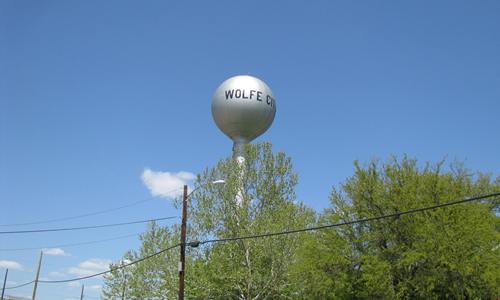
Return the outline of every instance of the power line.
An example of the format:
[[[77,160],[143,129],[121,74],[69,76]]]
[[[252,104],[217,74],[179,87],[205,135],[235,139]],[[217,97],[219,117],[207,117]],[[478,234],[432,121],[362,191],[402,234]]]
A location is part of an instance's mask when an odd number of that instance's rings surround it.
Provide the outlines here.
[[[136,221],[120,223],[108,224],[101,225],[85,226],[80,227],[58,228],[45,229],[31,230],[9,231],[0,231],[0,234],[19,234],[34,233],[51,232],[68,231],[81,230],[101,228],[121,226],[134,224],[145,223],[154,221],[158,221],[170,219],[178,218],[178,216],[171,216],[169,217],[165,217],[153,219]]]
[[[443,207],[455,205],[479,200],[497,196],[500,196],[500,192],[496,193],[490,194],[464,199],[445,203],[421,208],[413,209],[401,212],[374,217],[345,222],[314,227],[305,228],[294,230],[262,234],[238,237],[206,240],[201,242],[194,241],[186,243],[187,245],[212,243],[219,242],[224,242],[256,238],[267,237],[304,232],[341,226],[367,222],[381,219],[394,217],[441,208]],[[110,272],[113,270],[117,270],[137,263],[153,257],[181,245],[178,244],[162,250],[158,252],[125,265],[123,265],[107,271],[83,277],[64,280],[52,281],[40,281],[38,282],[51,283],[60,283],[81,280],[105,274]]]
[[[26,286],[31,284],[35,282],[33,279],[32,281],[25,283],[10,287],[5,287],[5,289],[14,289]]]
[[[46,220],[40,221],[20,223],[5,224],[1,224],[0,227],[22,226],[31,225],[35,225],[51,223],[70,220],[82,218],[97,215],[115,211],[122,209],[140,204],[146,202],[153,200],[151,199],[146,199],[148,200],[143,200],[139,201],[126,205],[118,207],[100,211],[67,217]]]
[[[141,262],[148,259],[180,246],[180,243],[174,245],[137,260],[133,261],[129,263],[120,265],[114,268],[109,269],[109,270],[97,273],[91,275],[62,280],[39,280],[38,283],[63,283],[82,280],[91,278],[103,275],[114,271],[119,270],[124,268]],[[34,279],[33,281],[10,287],[6,287],[5,289],[13,289],[18,288],[34,283]]]
[[[37,250],[49,249],[52,248],[68,248],[83,245],[93,244],[105,242],[122,239],[130,237],[135,237],[140,235],[140,233],[134,233],[136,234],[131,234],[114,237],[106,239],[88,241],[68,244],[64,244],[54,245],[42,247],[38,247],[16,248],[0,248],[0,252],[15,251]]]
[[[249,239],[267,237],[290,234],[310,231],[314,231],[329,228],[355,224],[378,220],[387,218],[398,217],[403,215],[426,211],[459,204],[480,200],[497,196],[500,196],[500,192],[469,198],[445,203],[426,207],[413,209],[401,212],[398,212],[390,214],[373,217],[338,223],[300,229],[285,231],[278,232],[253,235],[238,237],[215,239],[208,240],[197,242],[199,241],[192,241],[186,244],[195,246],[201,244],[232,241]]]
[[[70,220],[88,217],[111,212],[138,205],[147,202],[154,200],[154,198],[143,200],[138,201],[125,205],[107,209],[99,211],[78,215],[66,217],[52,219],[39,221],[29,222],[18,223],[4,224],[0,224],[0,227],[24,226],[29,225],[35,225],[52,223],[57,222]],[[169,193],[182,189],[183,188],[177,188],[166,192]]]
[[[142,258],[131,262],[126,264],[121,265],[102,272],[86,276],[68,279],[62,280],[40,280],[37,282],[44,283],[63,283],[75,281],[78,281],[95,277],[103,275],[114,271],[119,270],[124,268],[141,262],[148,259],[180,246],[180,243],[174,245]]]
[[[398,217],[403,215],[426,211],[459,204],[480,200],[493,197],[500,196],[500,192],[495,193],[468,198],[436,205],[413,209],[405,211],[390,214],[344,222],[319,226],[286,231],[245,236],[228,238],[213,239],[202,241],[192,241],[185,244],[194,247],[203,244],[221,242],[226,242],[249,239],[267,237],[312,231],[341,226],[367,222],[377,220],[394,217]],[[180,246],[180,243],[164,249],[150,255],[129,263],[121,265],[106,271],[86,276],[63,280],[39,280],[40,283],[62,283],[82,280],[95,277],[109,273],[115,270],[118,270],[138,263]],[[33,281],[12,287],[8,287],[5,289],[13,289],[33,283]]]

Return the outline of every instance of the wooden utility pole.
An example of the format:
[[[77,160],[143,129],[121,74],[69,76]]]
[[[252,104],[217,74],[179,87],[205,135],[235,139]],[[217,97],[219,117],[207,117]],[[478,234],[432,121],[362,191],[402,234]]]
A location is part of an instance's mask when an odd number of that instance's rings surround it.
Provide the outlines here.
[[[80,300],[83,300],[84,298],[84,285],[82,285],[81,292]]]
[[[33,293],[32,296],[32,300],[35,300],[36,298],[36,292],[39,278],[41,266],[43,254],[43,251],[41,251],[40,254],[37,271],[36,276],[34,283]]]
[[[186,235],[187,213],[187,207],[188,189],[187,185],[184,185],[183,200],[182,216],[181,235],[180,251],[179,274],[179,291],[178,300],[184,300],[184,287],[185,267],[185,263],[186,241]]]
[[[3,285],[2,291],[1,295],[0,300],[3,300],[4,299],[4,295],[6,284],[7,279],[8,275],[8,269],[6,269]]]

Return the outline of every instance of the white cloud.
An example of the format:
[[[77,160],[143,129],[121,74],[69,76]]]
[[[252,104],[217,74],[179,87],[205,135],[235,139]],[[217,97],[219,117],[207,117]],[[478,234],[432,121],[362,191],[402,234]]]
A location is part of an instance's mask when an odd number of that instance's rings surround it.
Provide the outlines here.
[[[81,289],[81,284],[83,283],[76,281],[71,281],[73,282],[69,282],[67,285],[70,287],[80,287]]]
[[[182,195],[182,187],[197,177],[192,173],[183,171],[175,173],[156,171],[146,168],[142,174],[141,178],[143,182],[148,188],[153,196],[163,197],[164,198],[173,198],[178,197]]]
[[[48,277],[44,277],[42,276],[38,278],[40,279],[38,280],[45,281],[49,281],[52,279]]]
[[[81,263],[76,267],[72,267],[67,270],[67,273],[72,275],[83,276],[93,275],[93,274],[102,272],[108,270],[111,263],[111,260],[93,258],[85,261]]]
[[[89,285],[91,286],[86,286],[85,289],[96,290],[101,290],[102,288],[102,286],[100,285]]]
[[[48,274],[50,276],[48,277],[53,277],[60,278],[65,276],[65,274],[57,271],[53,271]]]
[[[13,270],[23,270],[23,266],[19,263],[14,261],[4,260],[0,260],[0,268],[4,268],[7,269],[7,268]]]
[[[59,256],[68,256],[70,255],[63,250],[64,249],[58,248],[45,248],[47,249],[43,249],[43,251],[44,255]]]
[[[88,291],[88,290],[99,291],[102,289],[102,285],[97,284],[95,285],[85,285],[85,290]],[[81,288],[82,284],[82,282],[75,281],[67,283],[67,286],[73,288]]]

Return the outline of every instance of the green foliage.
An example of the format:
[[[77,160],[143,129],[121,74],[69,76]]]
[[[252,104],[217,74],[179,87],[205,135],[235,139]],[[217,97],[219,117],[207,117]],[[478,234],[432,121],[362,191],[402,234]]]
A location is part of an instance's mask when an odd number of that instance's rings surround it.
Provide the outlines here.
[[[104,299],[122,299],[122,294],[127,299],[173,299],[177,297],[178,289],[177,283],[178,279],[177,269],[179,258],[179,250],[176,248],[171,251],[166,251],[158,255],[128,267],[114,271],[104,276],[105,286],[103,290]],[[140,238],[142,245],[139,251],[128,251],[124,256],[121,262],[110,265],[112,269],[124,263],[125,264],[148,256],[179,243],[180,237],[178,225],[171,229],[157,225],[153,221],[146,232]]]
[[[188,248],[186,270],[186,299],[497,299],[500,294],[500,228],[498,201],[488,200],[457,205],[429,211],[352,225],[302,233],[219,243],[202,244],[199,248]],[[355,174],[330,194],[331,207],[319,216],[296,200],[295,191],[298,176],[293,171],[290,158],[283,153],[273,153],[269,143],[246,146],[244,165],[232,159],[221,160],[214,168],[207,169],[196,179],[195,190],[189,199],[188,218],[188,241],[247,236],[349,221],[378,216],[433,205],[500,190],[500,177],[493,181],[490,176],[481,174],[472,176],[461,164],[453,164],[444,172],[443,163],[419,167],[416,160],[405,157],[401,159],[393,158],[386,163],[373,162],[364,167],[355,162]],[[124,291],[127,299],[173,299],[177,298],[179,252],[178,248],[105,276],[104,296],[108,299],[119,299]],[[145,234],[141,235],[142,245],[139,251],[128,251],[123,260],[137,260],[178,243],[180,239],[178,226],[163,228],[153,223]],[[223,178],[226,183],[222,185],[212,183]]]
[[[495,299],[500,293],[500,261],[498,219],[494,212],[495,207],[490,200],[479,203],[471,203],[420,213],[317,232],[310,237],[301,250],[301,262],[294,267],[305,276],[296,279],[296,286],[302,286],[302,294],[317,295],[321,298],[366,299],[378,298],[389,299]],[[357,162],[355,175],[347,180],[340,190],[334,190],[331,195],[332,208],[326,211],[322,219],[323,223],[335,223],[377,216],[415,208],[433,205],[499,190],[498,180],[493,184],[488,176],[480,175],[476,180],[460,165],[452,165],[450,172],[442,172],[442,164],[418,168],[417,161],[405,157],[399,161],[395,158],[385,164],[373,162],[363,169]],[[320,255],[313,255],[318,248]]]
[[[239,164],[233,158],[220,161],[214,168],[206,169],[197,179],[195,192],[189,197],[188,220],[188,241],[214,238],[235,237],[306,227],[314,222],[314,212],[297,202],[294,190],[297,183],[297,176],[293,171],[291,161],[284,153],[273,153],[269,143],[249,145],[245,148],[245,164]],[[276,237],[244,240],[235,242],[206,244],[197,249],[188,249],[186,269],[186,299],[250,299],[283,298],[291,293],[290,276],[289,268],[296,260],[296,250],[301,242],[300,234]],[[176,298],[178,279],[177,280],[178,250],[168,251],[153,260],[147,260],[125,270],[126,280],[120,270],[106,276],[104,295],[112,299],[120,298],[123,283],[126,282],[126,296],[135,299],[171,299]],[[128,252],[124,259],[135,260],[179,242],[178,231],[152,226],[142,238],[143,244],[139,252]],[[226,184],[216,185],[211,182],[224,178]]]
[[[197,185],[204,187],[195,192],[190,210],[191,218],[191,236],[200,239],[244,236],[304,227],[310,224],[313,219],[313,212],[296,202],[294,190],[297,183],[297,175],[293,172],[291,160],[282,153],[272,154],[271,145],[266,143],[255,146],[248,145],[245,149],[245,164],[241,165],[233,159],[222,160],[215,168],[207,170],[198,178]],[[194,253],[197,263],[188,276],[190,296],[194,298],[216,298],[255,299],[283,297],[289,293],[289,269],[295,260],[296,249],[302,240],[298,234],[278,237],[243,240],[233,242],[208,245]],[[210,183],[219,179],[226,179],[225,186],[217,186]]]

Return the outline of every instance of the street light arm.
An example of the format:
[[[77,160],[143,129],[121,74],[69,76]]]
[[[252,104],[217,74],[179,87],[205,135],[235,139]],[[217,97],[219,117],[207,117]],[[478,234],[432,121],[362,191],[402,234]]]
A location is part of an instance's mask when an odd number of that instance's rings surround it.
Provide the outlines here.
[[[193,189],[186,197],[186,202],[192,194],[199,189],[206,186],[210,184],[224,184],[226,183],[224,179],[220,179],[207,183],[203,184]]]

